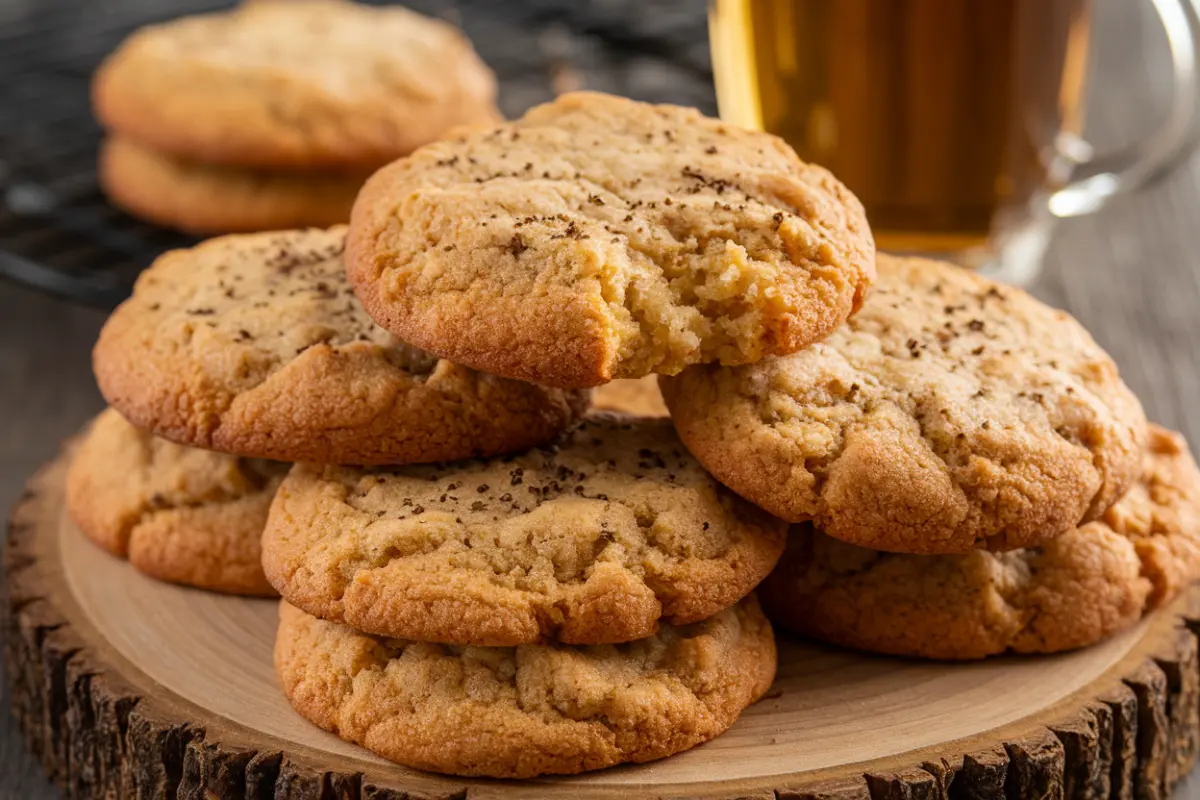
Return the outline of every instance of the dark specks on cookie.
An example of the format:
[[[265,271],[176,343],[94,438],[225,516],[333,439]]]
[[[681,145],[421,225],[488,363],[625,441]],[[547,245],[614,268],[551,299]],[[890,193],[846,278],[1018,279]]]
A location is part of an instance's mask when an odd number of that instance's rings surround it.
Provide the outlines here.
[[[97,375],[106,396],[124,404],[121,412],[152,422],[146,426],[195,446],[283,460],[328,463],[394,463],[508,452],[553,436],[578,418],[584,398],[492,377],[482,382],[477,374],[401,344],[378,328],[350,292],[340,256],[345,231],[332,229],[215,238],[189,250],[174,251],[153,264],[135,291],[135,302],[125,304],[107,323],[96,348]],[[335,384],[351,380],[350,371],[385,390],[366,398],[336,398]],[[329,410],[329,419],[300,421],[283,409],[282,396]],[[319,355],[294,372],[286,367],[317,341],[327,344]],[[209,380],[202,386],[186,378],[201,360]],[[248,411],[233,425],[229,408],[235,400]],[[462,412],[480,402],[494,410],[487,415]],[[254,358],[242,358],[250,341],[254,342]],[[224,335],[199,339],[211,327]],[[230,268],[225,279],[216,274],[218,265]],[[377,341],[378,348],[350,343]]]
[[[1003,531],[997,546],[1016,547],[1054,537],[1081,521],[1098,517],[1128,485],[1144,416],[1106,357],[1078,325],[1013,288],[997,289],[981,278],[937,262],[879,256],[879,281],[863,309],[817,348],[728,370],[691,370],[661,382],[680,436],[721,481],[770,512],[791,520],[817,519],[830,535],[864,547],[921,554],[963,552]],[[831,406],[830,399],[853,380],[857,389],[843,397],[859,408]],[[1082,376],[1079,363],[1109,364],[1105,371]],[[894,420],[908,417],[918,424],[897,437]],[[932,494],[917,508],[912,489],[917,484]],[[1070,384],[1087,387],[1090,403],[1068,390]],[[1073,442],[1053,431],[1060,423],[1070,429]],[[984,474],[973,465],[985,462],[996,465]],[[916,452],[933,453],[936,458],[910,458]],[[907,293],[905,302],[893,308],[892,300]],[[744,433],[771,429],[772,436]],[[1103,429],[1103,437],[1080,433]]]
[[[526,244],[519,233],[514,233],[508,244],[508,250],[515,258],[519,256],[528,249]]]

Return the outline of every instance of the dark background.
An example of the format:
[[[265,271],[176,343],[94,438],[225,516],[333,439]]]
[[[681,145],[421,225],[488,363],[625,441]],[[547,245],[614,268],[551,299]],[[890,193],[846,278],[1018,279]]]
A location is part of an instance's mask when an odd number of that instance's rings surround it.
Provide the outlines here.
[[[86,76],[97,61],[119,41],[134,17],[147,21],[214,5],[195,2],[0,0],[0,233],[0,250],[7,236],[41,247],[76,275],[98,274],[118,287],[170,237],[145,232],[104,207],[96,195],[91,165],[97,131],[86,117]],[[1033,293],[1079,317],[1116,359],[1127,382],[1141,397],[1151,417],[1200,441],[1200,267],[1200,157],[1195,157],[1156,187],[1116,202],[1096,216],[1062,223]],[[509,116],[551,96],[556,88],[593,88],[650,100],[689,104],[715,113],[707,46],[704,0],[468,1],[453,3],[422,0],[408,2],[415,9],[447,16],[463,26],[502,80],[501,107]],[[103,406],[90,374],[89,351],[106,314],[0,281],[0,506],[9,507],[18,497],[25,477],[56,452],[60,442]],[[1156,122],[1168,91],[1162,36],[1145,0],[1097,0],[1088,133],[1101,149],[1130,140]],[[58,798],[26,751],[9,715],[0,709],[0,798]],[[46,216],[13,212],[14,191],[31,183],[48,186],[82,239],[65,253]],[[1194,773],[1176,795],[1200,800],[1200,782]],[[115,231],[122,235],[90,251],[87,236]],[[6,705],[0,681],[0,708]]]

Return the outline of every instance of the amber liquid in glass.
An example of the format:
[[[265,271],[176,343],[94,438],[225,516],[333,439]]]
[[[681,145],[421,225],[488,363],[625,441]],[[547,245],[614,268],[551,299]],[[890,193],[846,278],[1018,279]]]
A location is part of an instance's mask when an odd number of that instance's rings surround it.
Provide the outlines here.
[[[981,259],[998,226],[1017,226],[1046,193],[1065,181],[1070,166],[1064,152],[1081,131],[1088,39],[1089,0],[712,0],[709,23],[720,114],[729,121],[781,135],[806,160],[827,166],[863,201],[880,249],[941,254],[979,251]]]

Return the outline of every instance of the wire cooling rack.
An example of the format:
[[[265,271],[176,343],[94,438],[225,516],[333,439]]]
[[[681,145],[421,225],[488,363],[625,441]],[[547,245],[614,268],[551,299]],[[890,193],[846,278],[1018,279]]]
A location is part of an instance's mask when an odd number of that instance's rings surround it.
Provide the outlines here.
[[[0,0],[0,275],[92,306],[111,307],[126,297],[138,272],[164,250],[193,243],[195,239],[142,223],[109,205],[96,184],[95,158],[101,132],[89,113],[88,84],[93,68],[131,31],[146,24],[232,4],[199,0]],[[696,105],[711,113],[714,109],[706,38],[704,0],[481,0],[413,0],[404,4],[424,13],[447,18],[463,27],[481,54],[501,78],[501,109],[512,116],[562,90],[585,87],[656,101]]]

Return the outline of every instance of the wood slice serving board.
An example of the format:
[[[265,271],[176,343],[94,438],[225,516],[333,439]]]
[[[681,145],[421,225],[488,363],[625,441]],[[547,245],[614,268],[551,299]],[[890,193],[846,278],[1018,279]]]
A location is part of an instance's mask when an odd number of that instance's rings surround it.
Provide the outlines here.
[[[1196,632],[1200,630],[1200,595],[1195,591],[1117,638],[1083,651],[1043,658],[1004,657],[970,664],[943,664],[868,656],[780,638],[780,674],[773,691],[716,741],[665,761],[572,777],[519,782],[460,779],[417,772],[393,765],[312,726],[293,712],[276,686],[270,661],[277,603],[220,596],[154,582],[90,544],[62,513],[63,458],[35,475],[12,516],[5,556],[5,648],[13,709],[33,751],[70,797],[289,798],[630,798],[659,797],[841,800],[931,798],[1163,798],[1194,761],[1200,736],[1200,684]]]

